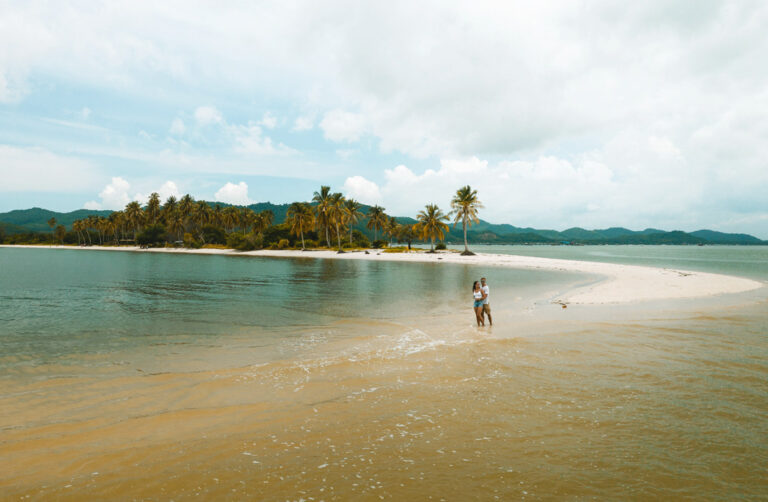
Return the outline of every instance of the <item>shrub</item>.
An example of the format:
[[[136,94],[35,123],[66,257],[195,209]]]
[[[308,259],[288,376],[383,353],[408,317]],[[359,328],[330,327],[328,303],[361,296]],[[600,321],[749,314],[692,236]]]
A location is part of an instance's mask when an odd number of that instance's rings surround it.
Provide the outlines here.
[[[239,232],[233,232],[227,236],[227,246],[238,251],[247,251],[263,248],[263,238],[260,234],[256,234],[252,232],[248,234],[244,234]]]
[[[206,225],[202,227],[202,233],[203,239],[206,244],[226,244],[226,235],[224,231],[220,228],[216,226],[212,225]]]
[[[368,248],[372,246],[369,238],[359,230],[353,230],[352,235],[352,239],[354,247]]]
[[[317,240],[311,239],[306,239],[305,237],[305,246],[308,250],[310,248],[314,248],[318,247],[318,243]],[[300,240],[299,243],[300,245]]]
[[[437,244],[436,243],[435,248],[437,250],[446,250],[447,248],[445,243],[441,242]]]
[[[164,244],[166,231],[164,227],[160,224],[156,224],[145,227],[136,237],[136,242],[141,246],[148,246],[152,247]]]
[[[281,250],[286,249],[290,247],[290,241],[287,239],[280,239],[277,245],[277,248]]]
[[[372,246],[375,249],[380,249],[385,248],[388,246],[388,242],[385,240],[378,239],[380,240],[377,240],[373,241]]]
[[[183,237],[183,243],[184,247],[189,248],[198,249],[203,245],[197,241],[191,233],[185,233]]]

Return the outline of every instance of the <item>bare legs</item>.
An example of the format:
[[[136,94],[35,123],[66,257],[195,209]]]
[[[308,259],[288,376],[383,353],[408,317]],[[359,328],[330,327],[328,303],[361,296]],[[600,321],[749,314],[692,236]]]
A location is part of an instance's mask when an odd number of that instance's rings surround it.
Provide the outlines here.
[[[476,319],[478,327],[482,326],[484,327],[485,325],[483,315],[483,310],[482,306],[478,307],[474,307],[474,310],[476,315]]]

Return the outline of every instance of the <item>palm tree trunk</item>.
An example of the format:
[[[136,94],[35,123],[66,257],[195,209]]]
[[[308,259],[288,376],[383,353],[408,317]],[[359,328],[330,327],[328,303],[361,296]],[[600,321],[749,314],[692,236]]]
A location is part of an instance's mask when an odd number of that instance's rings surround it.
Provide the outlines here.
[[[352,244],[352,222],[350,222],[350,234],[349,239],[350,247]]]
[[[466,216],[463,222],[463,230],[464,236],[465,252],[467,253],[469,252],[468,248],[467,237],[467,223]]]
[[[329,227],[326,225],[325,229],[327,246],[329,248],[331,247],[329,233]]]
[[[339,226],[337,222],[336,227],[337,236],[338,248],[338,253],[343,253],[341,246],[340,233]]]
[[[303,230],[300,230],[301,239],[302,243],[302,251],[306,250],[305,249],[305,243],[303,234]]]
[[[434,253],[435,252],[434,243],[434,237],[431,237],[431,248],[430,252]]]

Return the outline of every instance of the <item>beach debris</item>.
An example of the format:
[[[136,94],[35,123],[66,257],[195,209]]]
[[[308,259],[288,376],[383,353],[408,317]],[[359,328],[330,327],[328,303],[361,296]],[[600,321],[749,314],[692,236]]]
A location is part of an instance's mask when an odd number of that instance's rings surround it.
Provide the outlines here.
[[[565,302],[561,300],[555,300],[550,303],[555,304],[561,305],[563,309],[566,309],[568,304],[568,302]]]

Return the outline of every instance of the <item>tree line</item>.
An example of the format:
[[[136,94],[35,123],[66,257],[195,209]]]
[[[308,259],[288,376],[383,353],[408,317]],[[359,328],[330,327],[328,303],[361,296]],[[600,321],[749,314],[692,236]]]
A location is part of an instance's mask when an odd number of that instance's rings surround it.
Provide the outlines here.
[[[319,191],[314,192],[311,202],[294,202],[288,207],[285,222],[274,224],[274,214],[269,210],[257,212],[247,207],[212,205],[205,201],[196,201],[189,193],[180,198],[170,196],[162,203],[158,193],[152,193],[145,207],[136,201],[129,202],[123,210],[113,212],[108,217],[92,215],[74,222],[70,233],[52,217],[48,222],[52,230],[50,240],[62,243],[76,240],[77,245],[134,244],[145,246],[181,245],[188,247],[200,247],[206,245],[224,245],[240,250],[299,247],[304,250],[310,247],[325,247],[342,253],[345,247],[384,247],[395,242],[407,243],[409,249],[413,241],[430,242],[430,251],[434,252],[437,243],[442,243],[449,228],[448,223],[453,216],[453,224],[463,223],[465,253],[470,253],[467,242],[467,228],[478,221],[478,210],[483,207],[477,196],[477,191],[468,186],[459,188],[452,199],[450,213],[445,213],[435,204],[428,204],[418,213],[414,224],[399,223],[395,217],[387,214],[384,207],[375,204],[363,213],[363,204],[338,192],[332,192],[329,186],[321,186]],[[363,225],[373,234],[373,242],[362,232],[353,227]]]

